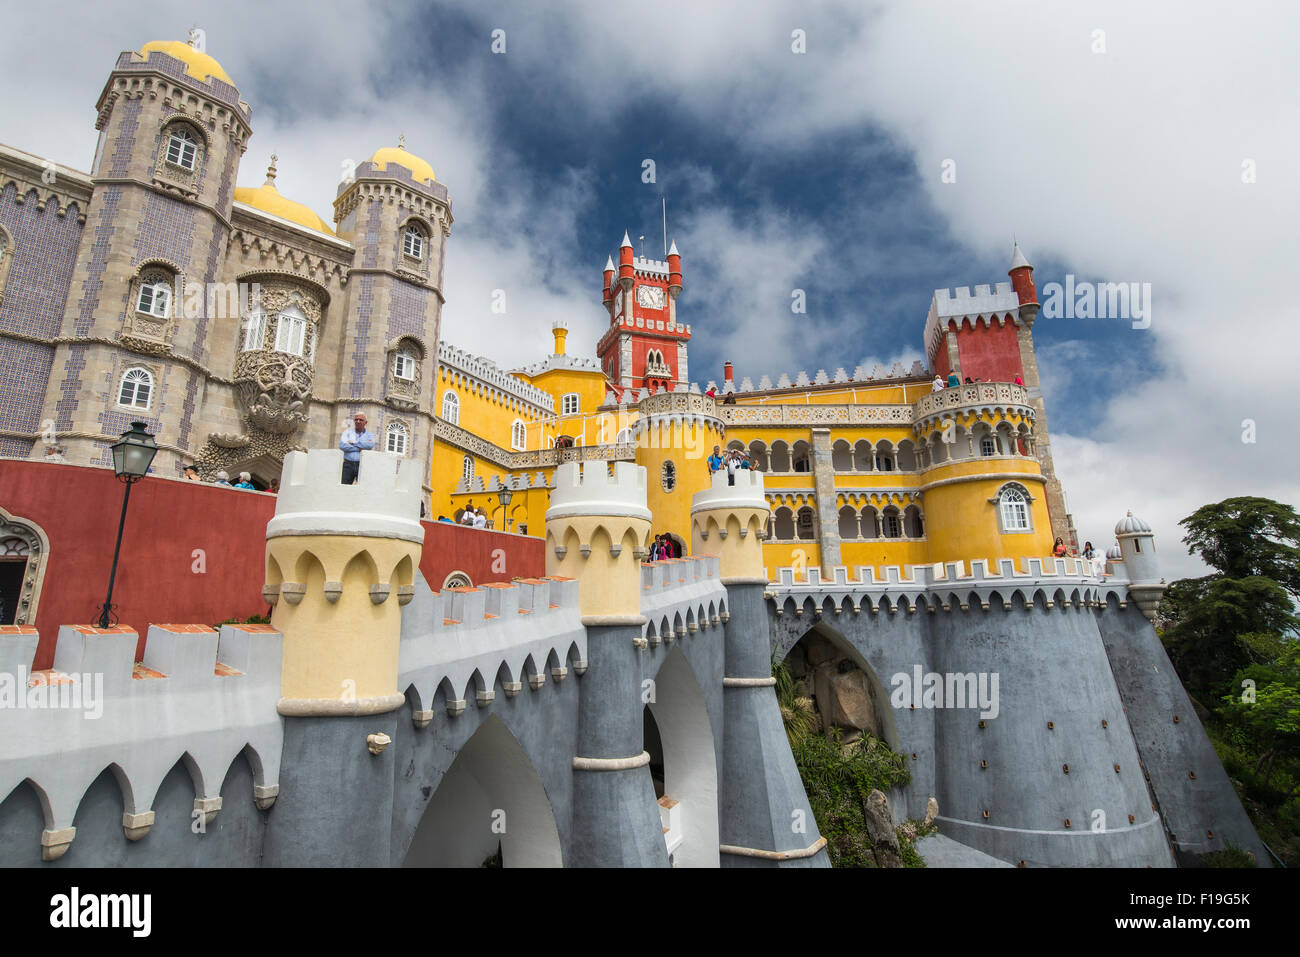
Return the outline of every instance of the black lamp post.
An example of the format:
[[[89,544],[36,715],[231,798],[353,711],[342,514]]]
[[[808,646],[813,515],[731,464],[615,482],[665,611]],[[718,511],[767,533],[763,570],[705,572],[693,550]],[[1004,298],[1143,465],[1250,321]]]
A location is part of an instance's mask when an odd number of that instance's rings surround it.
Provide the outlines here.
[[[508,517],[508,508],[513,496],[513,491],[507,486],[503,486],[499,491],[499,500],[503,510],[503,519],[507,526],[508,531],[510,527],[511,521]]]
[[[146,423],[133,422],[130,431],[122,434],[119,440],[111,446],[115,474],[125,485],[123,503],[106,600],[102,607],[97,624],[100,629],[110,627],[111,601],[131,486],[146,475],[156,454],[157,446],[153,437],[146,432]]]

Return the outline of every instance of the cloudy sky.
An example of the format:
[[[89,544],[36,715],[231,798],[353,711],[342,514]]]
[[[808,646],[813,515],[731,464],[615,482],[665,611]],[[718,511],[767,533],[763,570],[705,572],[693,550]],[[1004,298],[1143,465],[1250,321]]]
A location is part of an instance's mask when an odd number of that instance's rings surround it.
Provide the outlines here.
[[[549,352],[552,320],[568,321],[570,350],[591,353],[602,324],[599,271],[626,229],[648,255],[662,256],[661,197],[686,275],[679,314],[693,326],[692,378],[720,378],[724,358],[750,378],[922,358],[921,331],[933,289],[1005,280],[1013,235],[1035,264],[1039,289],[1072,273],[1078,281],[1150,283],[1150,327],[1115,319],[1041,318],[1034,329],[1058,468],[1081,535],[1104,548],[1126,509],[1153,522],[1169,578],[1198,572],[1179,544],[1178,520],[1203,503],[1248,493],[1299,503],[1300,433],[1295,427],[1300,310],[1292,289],[1300,205],[1296,171],[1300,148],[1300,7],[1287,3],[798,2],[498,3],[463,0],[394,8],[357,3],[224,3],[59,4],[58,42],[28,44],[0,61],[0,82],[13,94],[0,103],[0,141],[83,170],[94,154],[94,104],[118,53],[154,39],[182,39],[194,24],[255,111],[240,185],[260,185],[270,151],[280,154],[278,187],[328,220],[341,169],[404,136],[451,190],[455,220],[448,254],[444,338],[512,366]],[[14,36],[49,37],[52,8],[27,3],[6,13]],[[492,290],[506,290],[507,315],[491,313]],[[792,290],[806,291],[807,315],[790,312]]]

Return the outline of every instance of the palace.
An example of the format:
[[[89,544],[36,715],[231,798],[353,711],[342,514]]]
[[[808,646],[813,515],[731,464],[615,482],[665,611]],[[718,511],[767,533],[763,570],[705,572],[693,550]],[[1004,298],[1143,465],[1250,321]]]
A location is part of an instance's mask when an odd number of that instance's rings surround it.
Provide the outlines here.
[[[1074,540],[1054,471],[1031,331],[1039,308],[1032,267],[1016,247],[1007,283],[935,291],[923,331],[928,368],[857,369],[735,381],[729,362],[721,386],[692,384],[687,359],[693,328],[679,312],[684,272],[675,242],[663,262],[636,256],[628,237],[605,265],[599,295],[610,321],[591,358],[568,353],[564,324],[556,324],[554,353],[513,372],[459,349],[440,335],[444,253],[452,222],[450,197],[429,164],[399,146],[379,149],[337,188],[333,227],[277,190],[275,157],[260,188],[233,187],[252,129],[252,110],[217,61],[191,43],[153,42],[119,57],[97,102],[99,142],[89,175],[0,146],[0,455],[39,459],[56,452],[73,464],[109,465],[108,445],[133,421],[143,421],[161,445],[155,472],[176,477],[190,464],[206,479],[248,470],[257,489],[270,487],[291,448],[333,447],[354,413],[365,412],[380,449],[424,463],[424,502],[430,518],[480,507],[495,528],[541,537],[556,467],[566,461],[630,461],[648,468],[655,531],[689,543],[689,502],[708,482],[706,459],[714,446],[745,449],[764,473],[772,516],[765,530],[765,566],[887,565],[1047,555],[1055,537]],[[951,374],[963,385],[935,390],[932,377]]]

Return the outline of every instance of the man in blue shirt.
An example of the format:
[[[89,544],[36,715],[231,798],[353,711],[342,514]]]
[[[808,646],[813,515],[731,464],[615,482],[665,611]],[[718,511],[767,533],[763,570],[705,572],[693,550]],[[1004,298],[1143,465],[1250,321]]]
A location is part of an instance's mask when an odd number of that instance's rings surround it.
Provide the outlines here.
[[[358,412],[353,418],[353,426],[344,431],[339,443],[339,448],[344,451],[344,459],[342,471],[342,484],[355,484],[359,471],[361,450],[373,450],[375,445],[375,435],[366,431],[367,419],[364,413]]]
[[[713,454],[707,459],[707,463],[710,475],[716,472],[723,467],[724,463],[723,459],[720,453],[720,446],[714,445]]]

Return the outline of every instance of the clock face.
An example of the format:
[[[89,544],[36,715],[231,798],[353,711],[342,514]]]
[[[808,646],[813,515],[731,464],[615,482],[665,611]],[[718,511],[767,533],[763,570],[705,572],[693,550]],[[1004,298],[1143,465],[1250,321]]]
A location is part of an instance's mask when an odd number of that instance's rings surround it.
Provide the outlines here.
[[[638,286],[637,297],[638,304],[644,307],[659,309],[663,308],[664,304],[664,290],[655,286],[642,285]]]

